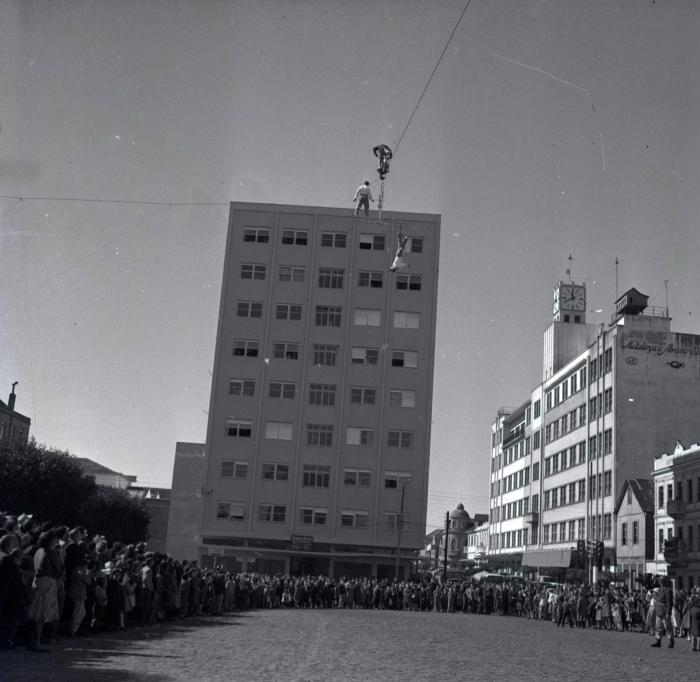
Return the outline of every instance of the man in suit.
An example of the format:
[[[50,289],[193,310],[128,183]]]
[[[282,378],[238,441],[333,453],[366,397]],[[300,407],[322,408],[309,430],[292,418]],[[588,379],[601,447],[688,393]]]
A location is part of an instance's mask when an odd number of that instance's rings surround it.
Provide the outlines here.
[[[671,619],[673,603],[673,590],[670,581],[668,577],[663,577],[654,599],[654,605],[656,620],[656,637],[655,642],[650,646],[655,647],[660,647],[664,629],[669,638],[669,648],[674,648],[674,631]]]

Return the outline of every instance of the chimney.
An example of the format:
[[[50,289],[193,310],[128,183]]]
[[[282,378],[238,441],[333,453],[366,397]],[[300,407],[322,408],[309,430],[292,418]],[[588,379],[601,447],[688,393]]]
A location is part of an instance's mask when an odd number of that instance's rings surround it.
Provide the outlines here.
[[[14,411],[15,399],[16,399],[15,392],[15,386],[16,386],[18,382],[16,381],[12,383],[12,390],[9,396],[8,401],[8,408],[10,411]]]

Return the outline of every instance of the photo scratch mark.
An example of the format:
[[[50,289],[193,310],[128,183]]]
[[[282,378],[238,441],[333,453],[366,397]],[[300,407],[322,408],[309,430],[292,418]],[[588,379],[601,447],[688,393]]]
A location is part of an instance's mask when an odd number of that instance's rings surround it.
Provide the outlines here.
[[[591,96],[588,90],[537,67],[523,63],[492,51],[490,51],[490,54],[498,58],[513,64],[539,73],[558,82],[582,92],[587,96]]]

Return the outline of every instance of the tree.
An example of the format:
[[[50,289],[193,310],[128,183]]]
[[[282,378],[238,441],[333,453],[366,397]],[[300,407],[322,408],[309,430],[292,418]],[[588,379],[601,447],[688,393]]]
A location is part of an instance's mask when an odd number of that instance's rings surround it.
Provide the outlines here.
[[[98,491],[93,478],[84,474],[75,457],[66,452],[40,445],[32,439],[24,446],[7,446],[0,449],[0,510],[8,510],[18,514],[24,512],[33,514],[38,521],[73,526],[80,521],[80,507]]]
[[[147,539],[150,515],[142,500],[132,495],[127,491],[123,489],[99,486],[96,492],[85,501],[81,507],[79,513],[82,525],[86,527],[91,535],[98,533],[104,535],[110,543],[116,541],[128,544],[139,542]]]

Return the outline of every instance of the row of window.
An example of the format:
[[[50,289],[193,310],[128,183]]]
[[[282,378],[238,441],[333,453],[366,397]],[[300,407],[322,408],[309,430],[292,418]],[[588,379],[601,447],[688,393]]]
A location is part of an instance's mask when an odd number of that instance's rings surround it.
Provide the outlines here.
[[[695,498],[693,494],[694,490],[693,479],[679,480],[675,482],[675,497],[674,494],[674,487],[673,483],[667,483],[666,488],[667,493],[666,497],[669,501],[674,499],[680,501],[684,500],[684,490],[687,503],[700,502],[700,477],[698,477],[695,489]],[[664,485],[658,486],[658,508],[664,507]]]
[[[335,405],[337,388],[336,384],[309,383],[308,404],[331,406]],[[297,386],[295,382],[281,381],[270,381],[268,388],[268,397],[279,399],[295,399],[297,395]],[[391,407],[412,408],[416,406],[416,391],[408,389],[390,389],[389,394],[389,403]],[[256,390],[256,381],[252,379],[231,378],[229,382],[229,394],[242,397],[254,397]],[[375,405],[377,389],[368,387],[350,387],[350,403]]]
[[[315,310],[314,322],[316,326],[329,327],[340,327],[342,323],[342,308],[338,306],[316,305]],[[357,308],[353,312],[353,325],[358,326],[364,326],[377,327],[381,326],[381,310]],[[392,326],[396,328],[411,329],[420,329],[420,312],[396,311],[393,314]],[[275,319],[281,320],[298,321],[302,319],[302,304],[278,303],[275,307]],[[263,318],[263,302],[239,300],[237,304],[237,316],[243,318]]]
[[[698,541],[696,546],[694,535],[694,526],[688,525],[684,528],[681,524],[674,527],[668,526],[666,539],[671,540],[675,536],[688,552],[700,551],[700,525],[697,526],[697,531]],[[658,528],[658,552],[663,554],[664,548],[663,528]]]
[[[333,447],[334,426],[329,424],[322,424],[306,423],[306,446]],[[264,438],[272,440],[280,440],[291,441],[293,437],[293,424],[289,422],[277,422],[267,421],[265,425]],[[227,437],[244,438],[252,438],[253,422],[247,419],[229,418],[226,421],[225,432]],[[387,447],[394,447],[411,450],[414,446],[414,431],[390,429],[387,432],[386,443]],[[373,428],[349,427],[346,430],[346,445],[373,445],[375,441]]]
[[[589,385],[612,370],[613,359],[612,354],[612,347],[604,351],[602,357],[591,359],[587,368],[583,367],[578,370],[569,376],[548,392],[545,397],[546,408],[547,412],[557,406],[579,391],[586,387],[587,378]],[[539,408],[535,411],[539,414]],[[535,418],[539,415],[535,413]]]
[[[529,498],[525,498],[494,508],[492,511],[490,520],[493,522],[505,521],[515,518],[521,517],[529,513]]]
[[[582,479],[545,491],[543,499],[545,510],[586,501],[586,479]],[[612,495],[612,471],[608,471],[595,474],[588,477],[588,491],[589,499],[593,499],[597,497],[603,497]]]
[[[321,366],[335,366],[340,349],[339,345],[323,344],[312,344],[313,364]],[[300,342],[272,342],[272,357],[277,359],[298,360],[300,351]],[[260,357],[260,341],[248,339],[233,339],[233,357]],[[353,347],[351,349],[351,364],[358,364],[377,365],[379,358],[379,348]],[[402,350],[394,350],[391,354],[391,366],[397,367],[418,368],[418,351]]]
[[[319,267],[318,272],[317,283],[319,288],[343,289],[345,281],[345,268]],[[305,283],[307,267],[295,265],[279,265],[278,270],[278,281],[286,283]],[[412,291],[420,291],[422,287],[422,275],[416,274],[397,273],[392,279],[397,290]],[[357,274],[357,286],[363,288],[383,288],[385,273],[381,271],[369,271],[359,270]],[[264,281],[267,277],[267,264],[241,262],[240,279]]]
[[[494,534],[489,536],[489,549],[499,549],[519,547],[524,546],[528,544],[528,529],[518,529],[520,530],[508,531]]]
[[[303,487],[329,488],[331,477],[331,467],[327,465],[304,464],[302,472],[302,483]],[[222,478],[247,479],[249,472],[249,462],[245,460],[222,460],[220,472]],[[290,465],[283,463],[265,462],[262,464],[261,479],[271,481],[289,481]],[[369,487],[371,483],[371,470],[367,469],[345,468],[343,475],[343,485],[353,487]],[[383,475],[383,482],[384,488],[393,489],[410,486],[412,476],[411,472],[403,471],[387,471]]]
[[[308,245],[309,230],[282,229],[281,234],[281,243],[287,245],[304,246]],[[360,249],[373,250],[384,250],[386,246],[386,236],[382,234],[372,234],[364,233],[359,235],[358,245]],[[322,247],[346,248],[347,244],[347,233],[341,232],[322,231],[320,237],[320,243]],[[261,227],[250,227],[243,230],[243,241],[250,243],[270,243],[270,229]],[[406,246],[406,250],[412,253],[423,253],[423,237],[409,237]]]
[[[257,521],[262,522],[277,523],[282,524],[287,522],[287,506],[268,503],[263,503],[258,505]],[[326,526],[328,521],[328,509],[321,507],[308,507],[304,506],[299,508],[298,521],[303,525]],[[217,518],[238,521],[244,521],[246,517],[246,503],[227,501],[218,501],[217,506]],[[344,528],[369,528],[369,513],[366,511],[345,509],[340,512],[340,525]],[[405,526],[407,514],[396,512],[383,512],[381,528],[385,530],[397,530]]]
[[[628,533],[628,523],[624,521],[621,525],[621,534],[620,532],[621,544],[623,546],[627,546],[630,540]],[[632,523],[632,531],[631,544],[635,545],[639,544],[639,522],[635,520]],[[661,552],[663,548],[662,546]]]

